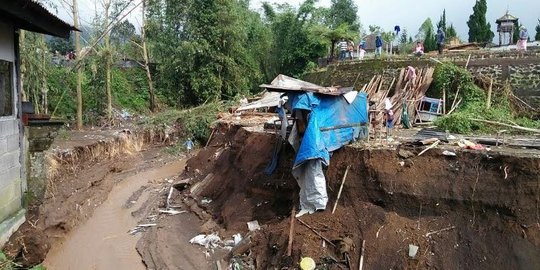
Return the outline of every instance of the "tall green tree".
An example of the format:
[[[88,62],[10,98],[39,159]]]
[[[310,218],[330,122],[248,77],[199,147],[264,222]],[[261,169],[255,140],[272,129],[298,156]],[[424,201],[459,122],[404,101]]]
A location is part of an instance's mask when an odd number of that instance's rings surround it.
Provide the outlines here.
[[[470,16],[467,24],[469,28],[469,42],[489,43],[493,40],[494,34],[491,30],[491,26],[489,22],[488,23],[486,18],[487,8],[487,0],[477,0],[473,8],[473,12]]]
[[[280,6],[276,9],[268,6],[264,9],[268,12],[265,17],[270,21],[270,27],[273,34],[273,43],[270,52],[272,59],[271,65],[274,67],[274,74],[281,73],[294,76],[299,76],[311,66],[316,65],[314,61],[325,55],[330,44],[326,43],[324,37],[317,31],[313,31],[317,25],[318,19],[312,15],[317,12],[315,5],[315,1],[309,0],[303,3],[297,10],[288,5],[284,6]]]
[[[38,114],[42,113],[47,114],[49,113],[48,91],[49,87],[46,79],[50,73],[51,69],[51,54],[47,46],[44,35],[25,31],[25,37],[21,44],[21,61],[25,66],[20,68],[24,70],[24,89],[27,100],[32,102],[35,110]]]
[[[538,23],[535,29],[536,29],[536,33],[535,38],[536,41],[540,41],[540,20],[539,18]]]
[[[332,58],[334,57],[335,49],[337,42],[343,39],[348,40],[354,40],[355,36],[355,32],[351,30],[348,24],[343,24],[338,27],[334,29],[331,29],[326,26],[322,25],[317,25],[313,27],[311,31],[315,35],[325,38],[328,43],[329,41],[330,47],[330,57]]]
[[[433,51],[437,49],[437,44],[434,30],[432,25],[429,25],[425,32],[424,47],[426,52]]]
[[[416,36],[416,39],[419,40],[423,41],[425,50],[426,52],[431,51],[436,49],[436,43],[434,27],[431,19],[427,18],[422,24],[420,27]]]
[[[437,24],[437,29],[441,28],[446,34],[447,30],[446,17],[446,13],[445,9],[444,9],[440,19],[438,23]]]
[[[408,33],[406,29],[403,29],[400,37],[400,43],[403,44],[407,43],[408,41]]]
[[[380,26],[374,25],[369,25],[368,28],[370,33],[372,34],[376,33],[380,33],[382,30]]]
[[[255,82],[262,82],[261,68],[268,59],[266,55],[269,49],[263,47],[272,41],[268,41],[268,34],[260,17],[255,12],[247,10],[247,1],[227,0],[149,0],[147,4],[147,36],[152,58],[161,63],[159,67],[160,75],[156,83],[170,103],[182,106],[200,104],[208,100],[225,99],[230,99],[249,92]]]
[[[130,42],[130,41],[135,34],[135,26],[127,20],[125,20],[120,23],[117,24],[112,28],[110,36],[111,42],[117,46],[119,46]]]
[[[358,8],[353,0],[332,0],[331,5],[328,11],[327,20],[329,28],[335,29],[340,26],[344,24],[348,24],[353,31],[358,31],[361,27],[358,17]]]
[[[450,25],[446,30],[446,37],[449,41],[450,40],[457,37],[457,32],[454,26],[452,25],[454,24],[450,24]]]

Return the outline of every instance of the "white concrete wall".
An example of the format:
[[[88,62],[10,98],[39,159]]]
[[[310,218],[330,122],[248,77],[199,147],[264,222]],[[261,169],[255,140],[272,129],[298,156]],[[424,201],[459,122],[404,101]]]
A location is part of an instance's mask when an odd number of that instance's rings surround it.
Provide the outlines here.
[[[22,189],[23,183],[21,175],[21,149],[22,149],[20,120],[17,117],[17,106],[15,106],[18,95],[15,90],[16,81],[15,62],[14,37],[14,30],[11,26],[0,23],[0,59],[12,62],[14,76],[13,80],[14,113],[10,116],[0,116],[0,229],[2,228],[3,223],[22,209]],[[0,240],[6,236],[5,233],[0,230]],[[13,226],[6,227],[11,230]],[[0,247],[4,243],[0,243]]]

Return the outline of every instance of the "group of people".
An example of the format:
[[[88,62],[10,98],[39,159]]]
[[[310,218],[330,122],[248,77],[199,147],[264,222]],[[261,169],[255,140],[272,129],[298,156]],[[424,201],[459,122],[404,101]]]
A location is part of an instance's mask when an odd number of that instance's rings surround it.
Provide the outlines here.
[[[357,52],[357,56],[359,59],[363,59],[365,55],[366,51],[366,44],[365,40],[361,39],[360,40],[357,47],[355,47],[355,45],[354,41],[350,40],[341,39],[337,45],[337,47],[340,51],[339,56],[339,60],[344,61],[342,60],[348,59],[352,60],[355,56],[354,55],[355,50]]]
[[[355,49],[357,49],[358,53],[358,58],[363,59],[366,52],[365,42],[362,38],[358,44],[358,48],[355,48],[355,44],[352,40],[348,40],[342,39],[337,46],[340,52],[339,56],[339,60],[343,61],[348,58],[352,60]],[[439,55],[443,53],[446,37],[446,35],[442,28],[438,28],[436,36],[436,42]],[[382,56],[383,40],[381,34],[377,33],[375,40],[375,58]],[[419,57],[425,53],[423,42],[418,41],[413,51],[413,54]]]
[[[442,28],[439,28],[435,37],[437,46],[438,53],[441,54],[443,53],[445,44],[446,36],[446,35]],[[425,52],[424,46],[422,42],[418,41],[412,53],[416,56],[421,57]]]
[[[338,47],[340,51],[339,60],[344,60],[348,58],[352,60],[354,56],[353,56],[355,49],[355,45],[353,41],[351,40],[347,41],[343,39],[338,43]],[[358,50],[359,54],[363,55],[361,51],[365,52],[362,47],[362,41],[361,43],[360,41]]]

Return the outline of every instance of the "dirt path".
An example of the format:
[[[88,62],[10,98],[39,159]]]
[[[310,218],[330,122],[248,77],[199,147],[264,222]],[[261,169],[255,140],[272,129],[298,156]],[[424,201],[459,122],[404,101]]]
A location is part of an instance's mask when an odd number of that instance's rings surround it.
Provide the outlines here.
[[[148,197],[147,192],[143,192],[134,205],[128,208],[124,206],[130,199],[132,195],[146,185],[154,181],[180,174],[184,170],[185,160],[179,160],[157,168],[152,168],[128,177],[115,186],[104,203],[96,208],[92,217],[86,222],[68,234],[64,241],[53,246],[47,255],[44,264],[48,269],[62,270],[67,269],[146,269],[140,257],[135,248],[140,235],[133,236],[126,233],[138,224],[138,219],[132,216],[132,211],[139,209]]]

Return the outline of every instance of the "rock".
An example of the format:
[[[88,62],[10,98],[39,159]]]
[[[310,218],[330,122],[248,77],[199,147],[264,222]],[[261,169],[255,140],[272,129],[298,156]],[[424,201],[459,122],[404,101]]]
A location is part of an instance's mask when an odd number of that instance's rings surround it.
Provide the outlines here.
[[[414,162],[412,160],[408,159],[407,158],[404,162],[404,167],[409,168],[413,166],[414,164]]]
[[[411,151],[400,149],[398,152],[398,156],[404,159],[407,159],[415,156]]]
[[[204,234],[209,234],[214,232],[219,228],[217,224],[214,220],[211,219],[207,221],[200,227],[200,232]]]

